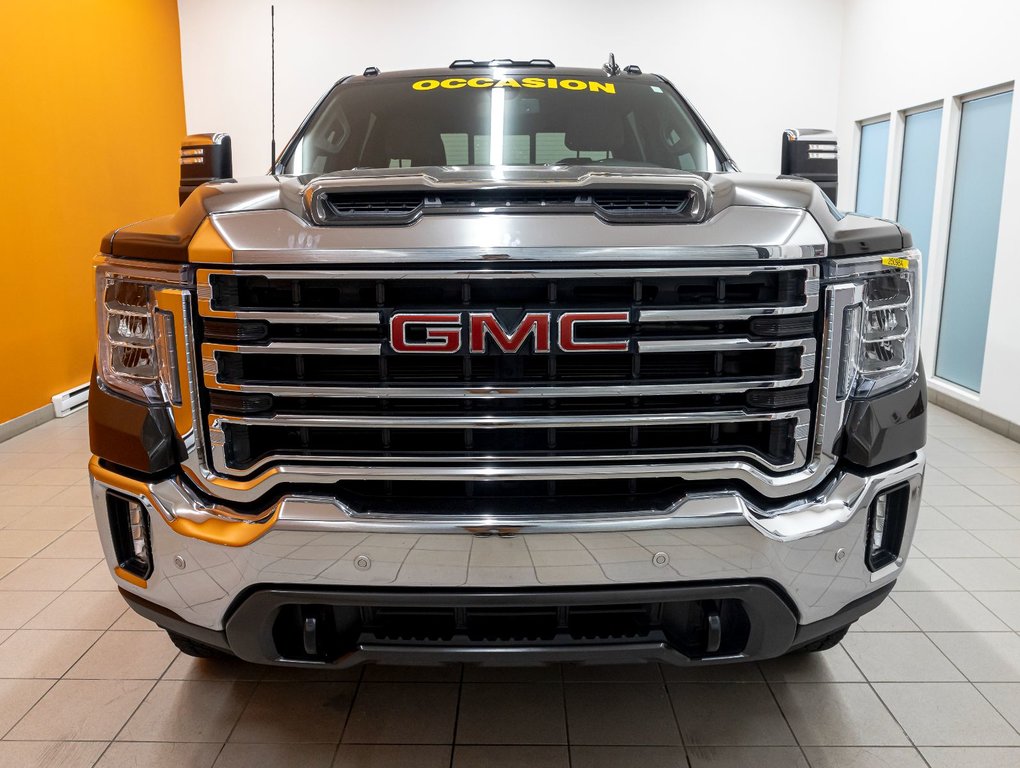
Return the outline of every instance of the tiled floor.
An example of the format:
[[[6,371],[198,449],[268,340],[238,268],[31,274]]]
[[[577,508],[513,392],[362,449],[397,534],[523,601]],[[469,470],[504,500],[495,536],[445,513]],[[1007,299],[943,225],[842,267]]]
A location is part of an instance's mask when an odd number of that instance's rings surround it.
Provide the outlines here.
[[[925,501],[911,561],[890,601],[856,624],[844,643],[830,652],[750,665],[689,671],[654,667],[494,669],[467,667],[407,669],[382,667],[328,674],[303,674],[236,663],[204,663],[179,655],[163,634],[125,610],[101,559],[85,478],[87,446],[83,414],[45,425],[0,446],[0,766],[29,766],[351,766],[584,768],[626,766],[869,768],[873,766],[1020,767],[1020,446],[939,409],[932,409]]]

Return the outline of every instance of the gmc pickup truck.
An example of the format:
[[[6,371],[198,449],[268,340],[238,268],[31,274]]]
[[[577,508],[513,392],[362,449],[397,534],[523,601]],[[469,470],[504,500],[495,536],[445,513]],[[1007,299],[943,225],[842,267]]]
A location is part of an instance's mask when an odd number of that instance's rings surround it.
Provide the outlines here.
[[[183,205],[172,215],[123,227],[105,237],[95,268],[99,340],[90,404],[92,490],[99,531],[113,577],[130,607],[165,629],[184,653],[294,666],[465,661],[500,663],[653,661],[702,666],[833,647],[854,621],[885,599],[902,570],[915,525],[924,469],[926,389],[918,352],[919,254],[896,223],[837,212],[815,184],[798,178],[742,174],[712,132],[668,80],[636,68],[566,69],[544,60],[500,60],[343,78],[324,96],[262,178],[228,179],[230,141],[220,133],[190,137],[182,149]]]

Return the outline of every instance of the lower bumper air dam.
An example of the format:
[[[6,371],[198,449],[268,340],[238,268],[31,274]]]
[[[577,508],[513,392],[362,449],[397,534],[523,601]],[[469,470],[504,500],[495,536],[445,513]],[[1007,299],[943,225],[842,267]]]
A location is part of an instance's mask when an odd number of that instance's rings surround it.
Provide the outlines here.
[[[892,589],[892,582],[847,605],[831,617],[803,626],[779,589],[765,582],[692,584],[639,589],[403,591],[385,590],[324,590],[271,587],[256,589],[240,599],[221,632],[194,626],[167,610],[122,589],[122,594],[134,610],[165,629],[234,654],[247,661],[297,667],[348,667],[367,662],[402,664],[468,662],[501,665],[571,662],[603,664],[631,661],[654,661],[676,665],[699,665],[772,658],[812,642],[852,622],[881,603]]]

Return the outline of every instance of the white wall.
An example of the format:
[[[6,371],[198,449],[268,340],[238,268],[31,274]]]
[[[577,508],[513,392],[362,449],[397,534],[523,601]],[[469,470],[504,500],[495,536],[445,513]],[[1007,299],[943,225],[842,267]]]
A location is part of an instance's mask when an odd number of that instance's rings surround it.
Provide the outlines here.
[[[788,127],[833,127],[835,118],[843,0],[649,0],[628,3],[606,0],[521,0],[507,5],[450,0],[428,2],[404,0],[276,0],[277,138],[279,148],[326,89],[340,77],[373,65],[385,70],[446,65],[455,58],[549,58],[561,65],[600,67],[612,49],[622,65],[632,63],[670,78],[700,111],[744,171],[778,172],[781,132]],[[179,0],[187,124],[189,132],[224,131],[232,135],[236,175],[261,174],[270,166],[270,0]]]
[[[883,115],[892,115],[884,216],[895,218],[899,160],[902,149],[902,110],[935,103],[943,105],[943,125],[930,254],[925,254],[925,268],[930,272],[925,300],[922,346],[931,385],[1011,422],[1020,423],[1020,257],[1020,121],[1020,98],[1014,98],[999,237],[981,391],[979,395],[934,378],[935,360],[960,111],[959,97],[1016,80],[1020,74],[1020,49],[1016,42],[1016,31],[1020,26],[1020,4],[1009,0],[970,0],[966,3],[943,0],[847,0],[843,29],[841,76],[839,80],[837,130],[841,147],[840,208],[853,209],[859,121]]]

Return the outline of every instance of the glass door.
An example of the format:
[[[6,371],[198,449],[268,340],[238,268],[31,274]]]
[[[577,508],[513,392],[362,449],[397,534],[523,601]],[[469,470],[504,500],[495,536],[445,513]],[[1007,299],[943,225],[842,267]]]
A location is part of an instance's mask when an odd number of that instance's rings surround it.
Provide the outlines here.
[[[936,375],[976,392],[980,390],[999,225],[1008,135],[1012,102],[1012,91],[963,102],[960,131],[936,364]]]

